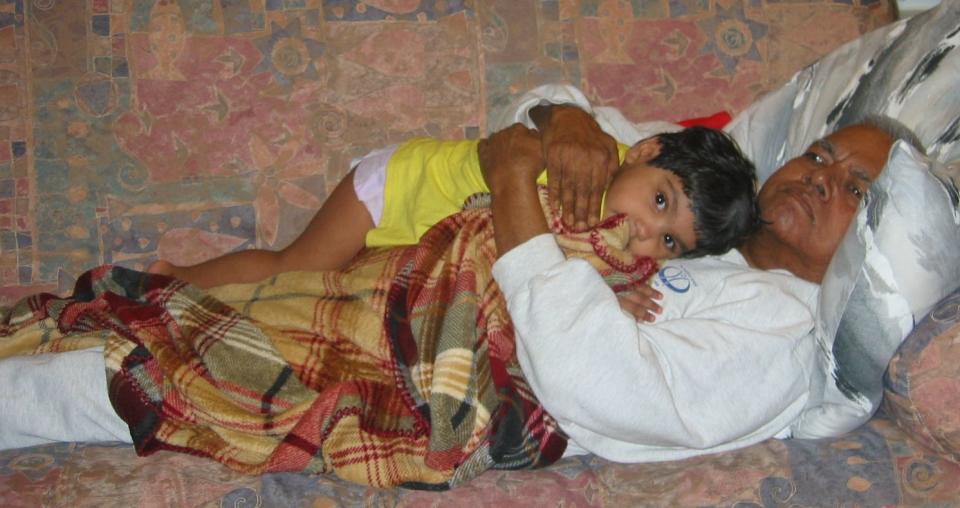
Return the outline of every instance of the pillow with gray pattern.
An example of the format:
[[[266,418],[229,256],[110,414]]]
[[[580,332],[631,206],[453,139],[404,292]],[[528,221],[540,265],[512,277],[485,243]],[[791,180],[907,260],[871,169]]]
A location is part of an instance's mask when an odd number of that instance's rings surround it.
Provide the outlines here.
[[[810,144],[855,119],[870,114],[881,114],[897,119],[916,132],[930,157],[941,162],[960,159],[960,36],[960,0],[943,0],[938,7],[871,32],[837,49],[799,72],[784,86],[761,99],[736,116],[726,128],[756,164],[761,182],[784,163],[802,153]]]
[[[920,320],[943,298],[960,286],[960,216],[957,182],[930,170],[940,164],[918,153],[906,142],[898,141],[892,149],[887,166],[871,187],[830,265],[822,286],[816,329],[825,376],[821,404],[806,411],[793,431],[796,437],[820,437],[844,433],[867,421],[882,401],[883,375],[890,360],[902,341]]]

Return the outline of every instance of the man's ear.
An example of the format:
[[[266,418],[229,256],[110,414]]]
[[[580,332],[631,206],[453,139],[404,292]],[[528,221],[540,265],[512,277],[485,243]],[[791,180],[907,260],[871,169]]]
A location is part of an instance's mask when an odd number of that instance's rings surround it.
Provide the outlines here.
[[[661,148],[658,136],[652,136],[638,142],[629,148],[625,154],[624,161],[628,163],[644,162],[648,161],[658,156]]]

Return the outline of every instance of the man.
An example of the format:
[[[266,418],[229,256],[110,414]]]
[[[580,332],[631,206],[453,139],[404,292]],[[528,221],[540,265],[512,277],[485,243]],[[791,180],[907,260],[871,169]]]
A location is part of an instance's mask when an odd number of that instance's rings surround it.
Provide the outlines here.
[[[504,291],[517,333],[519,361],[535,393],[571,438],[571,453],[592,452],[612,460],[631,462],[674,459],[742,447],[772,437],[815,437],[804,417],[814,376],[819,376],[812,333],[819,281],[871,181],[880,174],[896,135],[877,125],[850,125],[813,144],[805,154],[788,162],[767,181],[758,195],[766,224],[738,249],[722,256],[666,262],[653,286],[663,295],[663,313],[647,325],[621,311],[620,303],[638,317],[650,317],[656,307],[628,301],[620,302],[587,264],[563,258],[539,212],[533,182],[535,168],[575,158],[574,166],[586,164],[582,150],[569,148],[564,156],[551,155],[553,141],[576,138],[578,146],[602,146],[611,142],[589,115],[572,107],[554,107],[536,117],[542,135],[517,125],[494,135],[481,145],[480,157],[492,192],[495,235],[500,256],[493,273]]]

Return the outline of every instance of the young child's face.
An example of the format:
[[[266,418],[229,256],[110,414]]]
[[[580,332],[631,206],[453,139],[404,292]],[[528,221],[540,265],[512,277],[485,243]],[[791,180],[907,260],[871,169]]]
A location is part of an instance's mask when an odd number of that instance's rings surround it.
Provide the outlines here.
[[[629,249],[635,256],[649,256],[660,260],[677,257],[696,247],[695,221],[690,201],[684,192],[681,179],[672,172],[646,164],[652,157],[642,153],[638,155],[632,152],[645,142],[641,142],[630,149],[624,162],[616,173],[607,191],[604,217],[625,213],[630,227]]]

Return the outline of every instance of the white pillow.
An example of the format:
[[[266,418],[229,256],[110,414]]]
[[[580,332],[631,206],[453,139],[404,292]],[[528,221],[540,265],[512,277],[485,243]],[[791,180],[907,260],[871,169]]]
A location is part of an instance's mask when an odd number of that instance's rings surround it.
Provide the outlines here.
[[[957,230],[956,187],[940,183],[929,170],[932,162],[899,143],[892,149],[888,165],[871,190],[827,271],[822,288],[816,332],[821,351],[820,371],[812,381],[811,407],[792,430],[796,437],[832,437],[853,429],[869,419],[880,402],[883,373],[898,344],[934,304],[960,283],[960,234]],[[932,160],[949,161],[960,157],[960,1],[944,0],[937,8],[881,28],[843,46],[798,73],[782,88],[768,95],[737,116],[727,128],[756,165],[761,181],[819,138],[867,114],[881,114],[896,118],[916,132]]]

